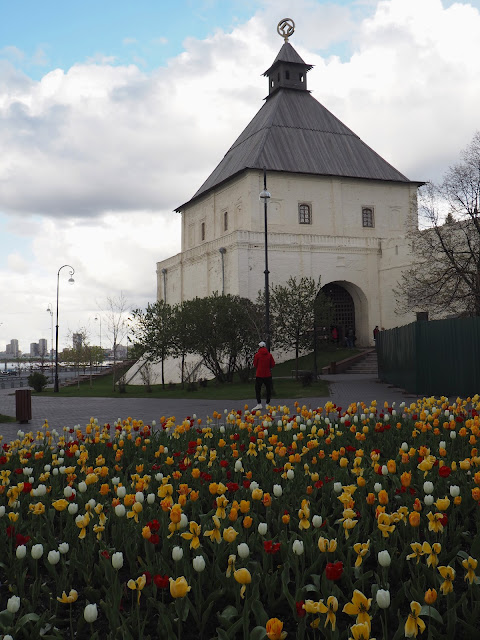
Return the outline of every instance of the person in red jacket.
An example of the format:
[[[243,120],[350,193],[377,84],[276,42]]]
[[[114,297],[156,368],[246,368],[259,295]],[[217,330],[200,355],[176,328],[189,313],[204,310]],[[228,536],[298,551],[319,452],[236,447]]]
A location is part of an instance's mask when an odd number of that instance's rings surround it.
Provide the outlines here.
[[[261,393],[262,385],[265,385],[266,395],[266,406],[270,403],[272,388],[272,374],[271,369],[276,365],[273,357],[266,347],[266,345],[263,341],[259,343],[259,348],[254,357],[253,363],[256,370],[255,393],[256,393],[257,405],[253,407],[252,411],[262,410]]]

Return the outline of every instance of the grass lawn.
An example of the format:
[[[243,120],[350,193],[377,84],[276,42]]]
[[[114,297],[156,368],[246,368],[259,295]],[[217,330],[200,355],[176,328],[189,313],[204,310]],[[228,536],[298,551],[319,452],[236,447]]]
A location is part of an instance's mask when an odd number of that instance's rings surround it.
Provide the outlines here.
[[[0,423],[16,422],[16,418],[12,416],[8,416],[0,413]]]
[[[197,386],[196,390],[190,391],[181,388],[181,384],[169,385],[163,390],[161,385],[152,385],[152,392],[148,393],[142,385],[126,385],[126,393],[119,393],[118,389],[113,392],[112,385],[112,375],[92,379],[92,386],[88,380],[77,385],[60,388],[59,394],[54,394],[50,388],[42,392],[43,396],[82,397],[126,397],[139,398],[143,397],[180,399],[184,398],[221,400],[226,399],[236,400],[251,399],[254,395],[254,380],[246,384],[236,380],[232,383],[218,384],[210,379],[206,387]],[[276,366],[274,370],[274,398],[292,398],[329,396],[328,384],[320,379],[309,386],[303,386],[300,381],[296,381],[291,377],[291,373],[295,368],[295,360],[290,360]],[[332,361],[338,361],[357,353],[357,350],[339,349],[330,348],[317,354],[317,365],[318,371]],[[311,370],[313,366],[313,353],[299,358],[299,370]]]

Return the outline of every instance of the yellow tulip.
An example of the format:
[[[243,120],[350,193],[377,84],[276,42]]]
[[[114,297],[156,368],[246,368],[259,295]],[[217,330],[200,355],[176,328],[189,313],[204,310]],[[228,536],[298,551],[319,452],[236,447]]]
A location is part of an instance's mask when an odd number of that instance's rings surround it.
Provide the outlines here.
[[[426,627],[425,623],[419,616],[421,610],[421,606],[417,601],[412,601],[410,604],[411,611],[405,624],[405,636],[408,638],[413,637],[417,637],[419,629],[422,634]]]
[[[181,598],[185,597],[187,593],[191,590],[191,586],[189,586],[185,578],[186,577],[181,576],[175,580],[173,578],[169,578],[170,586],[170,592],[173,598]]]
[[[343,608],[343,612],[349,615],[357,615],[356,623],[367,623],[370,627],[370,616],[368,612],[370,608],[372,599],[366,597],[363,593],[356,589],[355,589],[353,593],[352,601],[346,604]]]
[[[74,602],[78,599],[78,594],[76,590],[72,589],[71,589],[68,596],[67,595],[65,591],[64,590],[61,597],[57,597],[57,600],[62,603],[66,603],[70,604]]]
[[[475,569],[477,568],[478,561],[475,559],[469,556],[468,559],[465,559],[462,561],[462,565],[467,572],[464,579],[469,581],[470,585],[474,582],[476,577],[475,573]]]
[[[52,503],[53,508],[54,507],[56,511],[64,511],[68,506],[68,501],[64,499],[59,499],[53,502]]]
[[[246,585],[251,583],[252,578],[250,572],[246,568],[242,568],[234,571],[234,577],[237,582],[242,585],[240,592],[241,599],[243,598],[246,590]]]
[[[276,618],[272,618],[267,621],[266,626],[266,632],[268,640],[284,640],[288,634],[283,631],[283,622]]]
[[[223,530],[223,538],[225,541],[230,543],[235,541],[236,537],[237,537],[238,533],[233,527],[229,527]]]
[[[444,581],[440,586],[440,590],[444,596],[449,593],[453,592],[453,581],[455,577],[455,571],[452,567],[448,566],[441,566],[437,568]]]

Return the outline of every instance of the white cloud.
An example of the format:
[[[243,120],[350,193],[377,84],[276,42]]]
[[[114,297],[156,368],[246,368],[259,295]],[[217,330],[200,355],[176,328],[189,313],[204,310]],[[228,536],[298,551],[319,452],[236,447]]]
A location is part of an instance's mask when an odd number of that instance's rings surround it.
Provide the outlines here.
[[[227,33],[218,30],[205,40],[186,39],[183,53],[148,75],[136,65],[115,66],[115,60],[101,56],[65,70],[50,71],[37,83],[15,69],[12,62],[0,61],[0,148],[8,151],[0,155],[0,211],[10,216],[10,230],[29,246],[29,253],[10,248],[9,269],[0,272],[0,288],[5,292],[0,344],[15,336],[27,343],[49,335],[49,317],[44,310],[48,302],[54,302],[57,270],[65,262],[76,268],[75,288],[62,283],[61,343],[67,329],[86,326],[106,297],[124,291],[133,306],[142,306],[156,297],[155,262],[180,251],[179,216],[171,211],[193,195],[261,106],[268,89],[262,73],[271,65],[282,43],[275,30],[280,17],[292,15],[298,28],[290,41],[307,63],[316,65],[307,78],[312,94],[366,142],[411,179],[439,178],[477,130],[480,99],[477,64],[480,54],[480,14],[466,2],[444,7],[439,0],[388,0],[322,7],[313,0],[299,0],[295,3],[269,0],[250,20]],[[332,44],[353,52],[338,59],[327,52]]]

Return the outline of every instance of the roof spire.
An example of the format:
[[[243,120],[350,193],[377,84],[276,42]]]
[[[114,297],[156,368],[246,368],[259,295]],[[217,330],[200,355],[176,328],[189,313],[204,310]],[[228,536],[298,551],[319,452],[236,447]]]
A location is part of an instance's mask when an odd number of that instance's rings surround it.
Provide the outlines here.
[[[280,36],[284,38],[285,43],[287,43],[290,36],[293,35],[295,28],[295,24],[293,20],[289,18],[285,18],[280,21],[277,26],[277,32]]]

